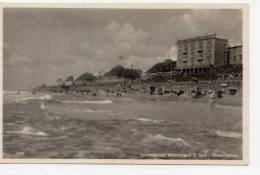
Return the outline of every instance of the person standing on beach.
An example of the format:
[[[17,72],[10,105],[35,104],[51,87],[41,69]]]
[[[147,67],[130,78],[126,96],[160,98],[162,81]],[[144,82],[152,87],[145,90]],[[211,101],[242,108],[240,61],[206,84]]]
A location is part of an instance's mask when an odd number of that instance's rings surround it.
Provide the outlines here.
[[[216,94],[214,90],[213,90],[209,92],[209,104],[211,111],[214,111],[214,105],[216,97]]]
[[[177,104],[179,102],[180,90],[178,88],[176,91],[175,97]]]

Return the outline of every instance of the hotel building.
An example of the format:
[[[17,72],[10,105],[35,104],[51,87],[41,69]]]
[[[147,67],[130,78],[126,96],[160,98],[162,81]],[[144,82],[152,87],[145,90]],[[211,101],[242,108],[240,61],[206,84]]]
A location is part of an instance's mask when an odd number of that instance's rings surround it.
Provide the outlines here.
[[[228,65],[233,65],[242,64],[242,47],[241,45],[239,46],[229,47],[228,50]]]
[[[204,73],[208,72],[210,67],[214,67],[218,66],[227,65],[227,56],[228,40],[226,39],[217,38],[215,33],[211,35],[206,35],[198,37],[180,40],[177,41],[177,46],[178,50],[177,54],[177,68],[175,69],[177,74],[197,74]]]

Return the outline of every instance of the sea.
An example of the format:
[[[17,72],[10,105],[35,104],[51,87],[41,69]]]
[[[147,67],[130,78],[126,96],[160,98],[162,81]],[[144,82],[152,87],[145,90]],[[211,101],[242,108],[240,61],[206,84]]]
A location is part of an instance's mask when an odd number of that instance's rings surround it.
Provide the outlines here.
[[[49,159],[53,158],[74,159],[242,159],[242,107],[216,104],[213,112],[206,101],[200,101],[178,100],[167,97],[163,98],[156,96],[148,96],[150,97],[125,95],[119,97],[111,95],[110,96],[102,95],[98,96],[67,94],[41,93],[33,94],[29,91],[4,91],[3,96],[3,154],[4,158],[40,158]]]

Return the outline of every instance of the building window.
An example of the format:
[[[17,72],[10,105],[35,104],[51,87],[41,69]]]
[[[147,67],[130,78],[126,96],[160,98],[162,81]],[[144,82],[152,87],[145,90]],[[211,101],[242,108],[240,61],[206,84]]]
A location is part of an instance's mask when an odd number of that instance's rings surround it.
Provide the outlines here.
[[[193,54],[195,51],[195,43],[191,43],[191,53]]]
[[[234,58],[234,62],[236,62],[236,56],[232,57]]]
[[[239,55],[240,61],[241,64],[242,62],[242,55]]]
[[[193,67],[193,56],[191,56],[190,59],[191,64]]]
[[[188,45],[186,44],[184,45],[183,54],[187,54],[188,52]]]
[[[208,58],[209,57],[212,57],[212,53],[210,49],[207,53]]]
[[[182,52],[182,45],[179,45],[178,53],[179,51],[179,53]]]
[[[212,48],[212,41],[211,40],[207,40],[206,44],[207,42],[207,48]]]
[[[197,45],[198,49],[197,47],[198,50],[199,51],[197,52],[202,51],[203,47],[202,46],[202,42],[200,42],[202,41],[198,42],[198,47]]]

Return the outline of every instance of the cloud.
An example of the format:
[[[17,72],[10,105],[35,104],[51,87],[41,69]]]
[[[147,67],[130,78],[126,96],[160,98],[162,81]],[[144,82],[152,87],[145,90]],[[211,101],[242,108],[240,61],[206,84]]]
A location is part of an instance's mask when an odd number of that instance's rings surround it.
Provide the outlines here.
[[[9,57],[8,61],[13,64],[17,64],[21,62],[29,62],[31,59],[29,57],[16,55],[13,55]]]
[[[89,43],[85,41],[86,42],[79,42],[78,46],[84,49],[87,49],[89,47]]]
[[[13,66],[18,65],[22,66],[23,65],[28,64],[31,60],[32,59],[26,56],[19,55],[15,53],[10,53],[10,52],[6,50],[4,53],[4,64],[7,65]]]
[[[177,48],[174,46],[172,46],[167,53],[167,54],[166,58],[174,60],[177,60]]]
[[[131,49],[133,46],[142,44],[147,37],[149,36],[148,32],[143,31],[139,29],[135,29],[135,28],[131,23],[127,23],[121,24],[117,22],[113,21],[105,27],[107,34],[111,39],[113,42],[122,52],[129,53]]]
[[[163,57],[145,57],[134,55],[129,55],[126,59],[126,60],[121,63],[123,66],[130,67],[133,65],[134,68],[139,69],[143,69],[141,70],[145,71],[155,64],[159,62],[163,61],[166,59]]]
[[[235,43],[239,43],[242,39],[242,14],[241,10],[234,10],[230,9],[222,10],[214,9],[208,10],[204,10],[191,10],[182,14],[177,15],[173,16],[163,24],[160,26],[161,30],[165,33],[166,36],[172,36],[175,40],[187,38],[194,37],[207,34],[211,34],[216,33],[218,37],[227,38],[231,44]],[[162,38],[166,40],[168,38]]]
[[[200,27],[197,24],[197,19],[194,18],[193,14],[189,13],[185,13],[179,16],[174,16],[169,20],[169,24],[167,25],[173,26],[175,27],[171,29],[174,31],[172,32],[180,32],[181,35],[190,36],[201,32],[198,27]],[[166,26],[168,27],[170,26]]]
[[[121,24],[114,21],[113,20],[110,24],[105,27],[105,28],[108,33],[108,35],[112,37],[115,43],[119,44],[121,43],[134,44],[142,41],[148,37],[148,32],[145,32],[139,29],[135,29],[135,28],[131,23],[127,23]]]

